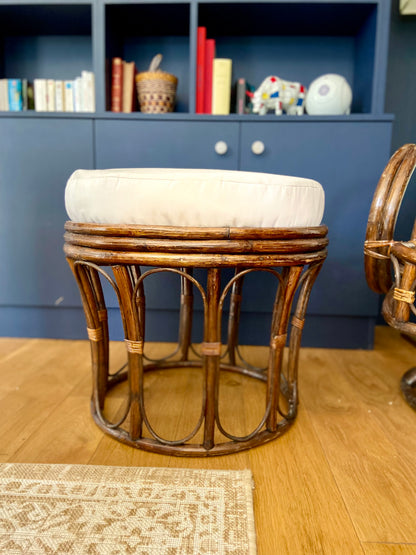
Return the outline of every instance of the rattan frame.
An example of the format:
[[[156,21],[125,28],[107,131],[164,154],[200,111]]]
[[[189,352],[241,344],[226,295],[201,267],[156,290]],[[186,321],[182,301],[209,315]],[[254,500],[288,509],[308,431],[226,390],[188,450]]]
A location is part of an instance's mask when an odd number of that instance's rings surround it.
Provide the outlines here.
[[[183,456],[207,456],[231,453],[263,444],[283,434],[293,423],[297,414],[298,394],[297,376],[299,349],[307,306],[312,287],[326,257],[328,240],[326,226],[280,229],[262,228],[202,228],[124,225],[112,226],[67,222],[64,250],[79,287],[83,304],[92,354],[93,388],[91,407],[94,420],[103,431],[126,444],[153,452]],[[187,366],[200,367],[204,373],[204,392],[200,418],[192,432],[179,440],[159,437],[154,431],[147,417],[143,391],[143,374],[151,370]],[[181,276],[181,306],[179,324],[179,343],[174,357],[157,361],[147,361],[144,353],[145,303],[143,283],[152,272],[173,271]],[[238,345],[238,327],[244,276],[254,271],[268,271],[276,277],[277,287],[269,341],[269,362],[266,369],[253,368],[240,359]],[[265,412],[260,424],[245,437],[236,437],[223,428],[218,408],[219,375],[221,371],[237,372],[265,383]],[[113,375],[109,374],[109,339],[106,306],[100,276],[108,280],[117,293],[124,329],[128,363],[126,369]],[[190,360],[193,299],[194,288],[202,296],[204,308],[204,339],[200,347],[201,361]],[[116,423],[105,417],[105,402],[108,391],[122,380],[128,380],[129,398],[126,411]],[[221,333],[221,313],[225,296],[230,294],[230,303],[226,357],[222,356]],[[221,272],[223,268],[235,268],[235,276],[221,288]],[[207,275],[206,287],[192,276],[193,268],[205,268]],[[282,369],[284,348],[288,344],[287,366]],[[202,428],[203,438],[199,444],[191,441]],[[108,275],[110,266],[114,277]]]
[[[405,144],[394,153],[382,174],[374,194],[368,221],[364,248],[365,258],[365,270],[367,282],[370,288],[377,293],[385,294],[382,309],[383,316],[387,323],[407,336],[416,339],[416,324],[410,320],[411,315],[416,313],[414,304],[416,280],[416,219],[409,241],[399,241],[394,239],[394,232],[402,201],[416,165],[416,144]],[[416,368],[411,368],[401,379],[401,388],[406,401],[416,409]]]

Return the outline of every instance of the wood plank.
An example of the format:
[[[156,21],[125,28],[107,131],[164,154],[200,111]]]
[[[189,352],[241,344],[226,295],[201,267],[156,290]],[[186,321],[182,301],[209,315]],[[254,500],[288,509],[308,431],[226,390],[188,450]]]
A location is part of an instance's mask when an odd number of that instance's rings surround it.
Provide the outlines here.
[[[269,555],[273,553],[304,553],[309,555],[326,553],[359,554],[362,550],[349,515],[332,474],[331,469],[322,451],[319,439],[313,428],[306,411],[301,406],[296,424],[289,432],[277,440],[259,448],[248,451],[255,482],[255,510],[257,534],[262,540],[259,544],[259,555]]]
[[[85,342],[74,342],[39,340],[26,340],[26,345],[19,341],[17,350],[10,351],[0,362],[0,403],[3,417],[0,421],[0,456],[6,459],[14,454],[33,434],[37,432],[52,411],[61,404],[69,394],[76,383],[87,369],[84,363],[86,353]],[[0,345],[7,345],[8,341],[3,339]],[[11,341],[10,345],[16,345],[15,341]]]
[[[10,459],[10,462],[53,463],[84,464],[88,463],[102,438],[102,433],[91,418],[89,404],[84,397],[69,396],[53,410],[38,429]]]
[[[394,544],[372,543],[363,543],[363,547],[365,555],[414,555],[416,552],[416,544]]]
[[[315,429],[361,541],[376,542],[416,542],[415,516],[416,500],[413,484],[415,475],[414,452],[407,451],[406,444],[399,451],[388,437],[375,411],[394,407],[396,411],[404,410],[410,420],[411,415],[404,403],[397,401],[396,381],[388,378],[381,380],[370,364],[372,352],[344,352],[317,350],[313,353],[306,349],[302,354],[302,364],[303,368],[301,382],[302,402],[309,413]],[[385,373],[389,371],[386,364]]]

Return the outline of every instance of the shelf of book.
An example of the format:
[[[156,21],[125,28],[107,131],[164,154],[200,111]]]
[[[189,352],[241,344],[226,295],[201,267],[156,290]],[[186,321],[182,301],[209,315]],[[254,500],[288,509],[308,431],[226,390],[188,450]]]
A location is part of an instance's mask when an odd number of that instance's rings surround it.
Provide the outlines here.
[[[77,168],[132,167],[196,167],[286,173],[315,178],[323,184],[327,197],[325,221],[330,227],[330,254],[311,303],[312,319],[329,333],[316,332],[313,346],[335,346],[369,348],[378,305],[370,298],[361,267],[362,229],[375,184],[389,157],[393,116],[384,113],[390,0],[186,0],[0,0],[0,80],[24,79],[73,80],[85,71],[95,74],[95,112],[0,111],[0,181],[3,185],[3,230],[0,248],[4,259],[16,252],[11,267],[7,263],[1,279],[4,299],[0,299],[0,330],[9,329],[12,321],[17,323],[12,330],[29,335],[56,333],[59,328],[66,337],[82,326],[55,323],[72,322],[71,310],[78,310],[79,298],[68,276],[60,242],[64,223],[63,188],[71,172]],[[306,85],[324,72],[344,75],[353,89],[352,115],[328,116],[252,115],[245,90],[251,92],[270,74]],[[111,111],[112,59],[134,64],[135,71],[146,72],[154,55],[163,54],[162,70],[179,77],[174,113],[145,114],[132,107],[133,112]],[[198,28],[206,28],[206,45],[211,44],[210,59],[231,60],[229,114],[197,113]],[[156,315],[157,327],[166,331],[166,312]],[[262,285],[249,297],[262,305]],[[247,309],[253,322],[262,316],[251,306]],[[204,113],[209,111],[209,94],[204,96]],[[349,291],[339,300],[339,283]],[[44,267],[55,268],[45,282]],[[130,78],[129,95],[131,101],[135,97]],[[18,213],[10,212],[10,206],[18,206]],[[22,220],[23,226],[7,228]],[[54,303],[63,297],[59,310]],[[30,286],[23,282],[30,273]]]

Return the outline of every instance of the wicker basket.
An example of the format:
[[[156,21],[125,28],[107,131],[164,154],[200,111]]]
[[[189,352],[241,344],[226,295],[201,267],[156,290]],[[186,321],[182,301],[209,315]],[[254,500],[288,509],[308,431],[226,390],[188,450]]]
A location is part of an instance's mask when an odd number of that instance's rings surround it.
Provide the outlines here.
[[[153,58],[148,71],[136,74],[136,83],[138,99],[141,112],[150,113],[158,113],[173,112],[176,98],[176,92],[178,80],[176,76],[160,70],[159,66],[163,56],[159,54]]]

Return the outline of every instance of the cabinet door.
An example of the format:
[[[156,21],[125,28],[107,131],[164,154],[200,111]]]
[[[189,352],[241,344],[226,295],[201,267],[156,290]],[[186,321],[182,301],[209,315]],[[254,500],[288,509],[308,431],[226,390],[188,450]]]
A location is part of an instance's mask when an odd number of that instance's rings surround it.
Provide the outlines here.
[[[311,296],[310,313],[333,315],[375,316],[378,312],[378,297],[369,290],[365,280],[363,264],[363,246],[369,209],[376,185],[390,154],[391,121],[311,122],[299,121],[268,123],[247,122],[242,125],[242,144],[241,157],[243,170],[269,172],[311,178],[320,182],[325,190],[325,212],[323,222],[329,227],[329,241],[328,256]],[[252,143],[257,140],[263,141],[265,148],[261,155],[252,154]]]
[[[64,224],[67,219],[64,203],[64,191],[67,179],[76,168],[93,168],[92,137],[92,125],[90,119],[26,118],[0,118],[0,227],[0,257],[2,264],[0,275],[0,305],[29,306],[80,305],[79,293],[63,252],[63,242]],[[40,336],[43,330],[38,330]]]
[[[98,168],[125,167],[167,167],[237,169],[238,159],[238,123],[233,123],[190,121],[172,121],[154,120],[150,121],[102,119],[96,121],[96,163]],[[216,154],[215,145],[219,142],[225,142],[227,149],[224,154]]]

